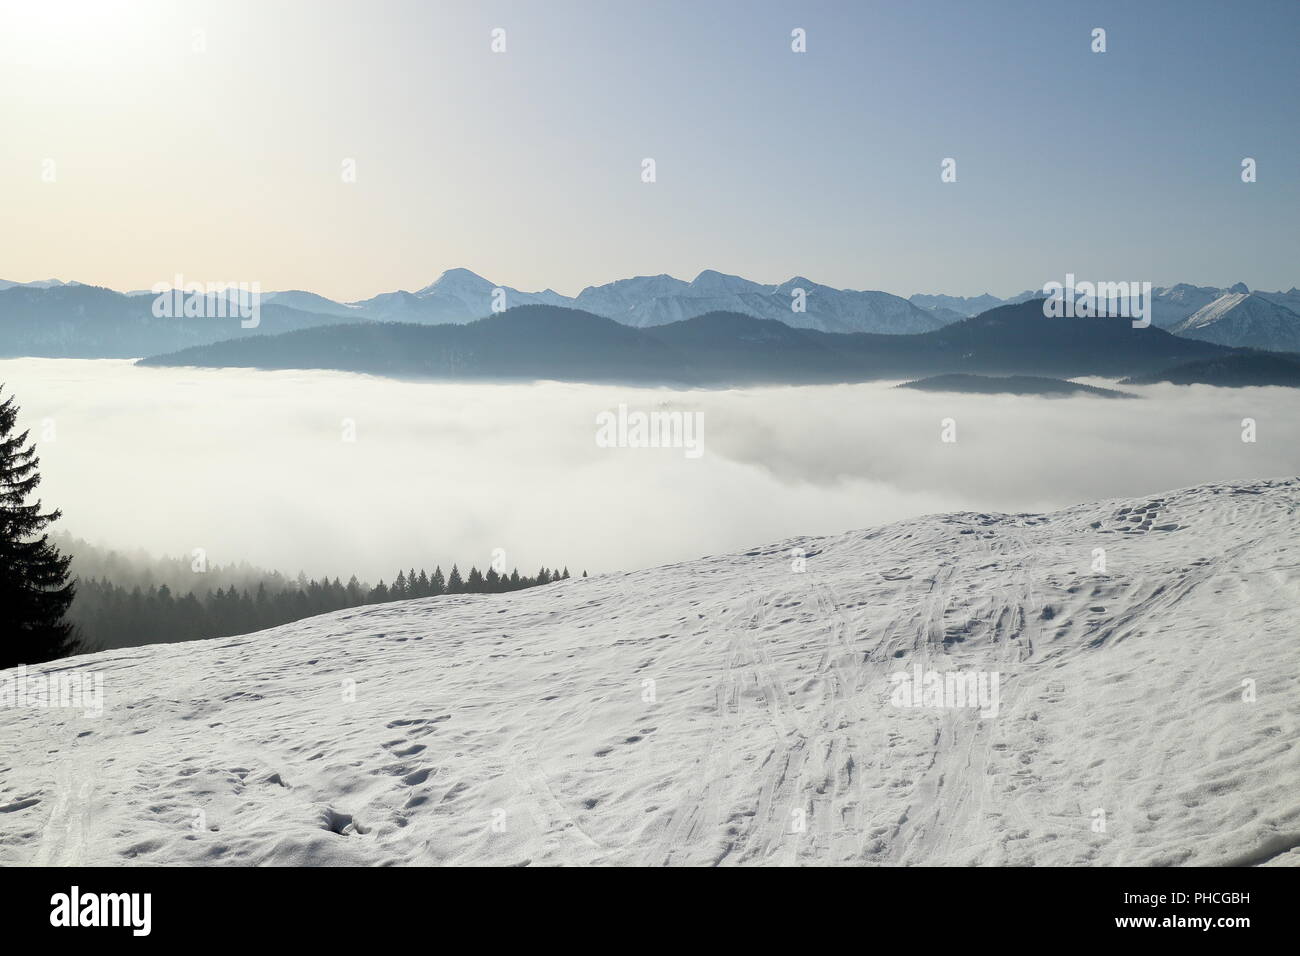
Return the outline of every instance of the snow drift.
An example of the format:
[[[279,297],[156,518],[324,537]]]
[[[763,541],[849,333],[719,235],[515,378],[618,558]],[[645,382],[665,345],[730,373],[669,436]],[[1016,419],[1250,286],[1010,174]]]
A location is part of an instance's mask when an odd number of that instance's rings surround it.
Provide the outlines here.
[[[27,678],[102,675],[104,713],[13,702],[15,671],[0,672],[12,698],[0,712],[0,864],[85,864],[1273,864],[1300,863],[1300,761],[1297,757],[1300,479],[1208,485],[1147,498],[1087,504],[1049,515],[948,514],[615,576],[573,580],[511,595],[443,597],[343,611],[244,637],[107,652],[28,669]],[[932,674],[957,673],[997,684],[996,708],[951,705],[942,695],[900,706],[899,688]]]

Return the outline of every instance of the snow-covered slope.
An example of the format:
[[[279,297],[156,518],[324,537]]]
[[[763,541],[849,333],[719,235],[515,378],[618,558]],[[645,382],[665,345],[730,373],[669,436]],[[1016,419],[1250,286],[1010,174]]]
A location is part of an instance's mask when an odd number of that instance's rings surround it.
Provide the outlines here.
[[[616,317],[629,312],[646,302],[688,294],[691,284],[665,274],[652,276],[638,276],[614,281],[598,286],[588,286],[581,291],[574,301],[574,307],[607,317]]]
[[[1189,316],[1210,303],[1223,294],[1224,290],[1212,287],[1200,287],[1185,283],[1179,283],[1173,286],[1153,289],[1151,308],[1152,323],[1157,327],[1168,329],[1186,320]]]
[[[1171,286],[1152,289],[1152,323],[1159,328],[1170,329],[1184,322],[1195,313],[1229,293],[1244,293],[1250,291],[1242,282],[1228,288],[1222,288],[1179,283]],[[960,305],[949,305],[947,301],[959,302],[963,301],[943,296],[925,296],[915,295],[909,300],[940,315],[935,306],[945,306],[961,312]],[[1010,303],[1043,296],[1041,289],[1031,289],[1005,300]],[[1286,299],[1291,293],[1258,293],[1289,307],[1291,303]],[[986,306],[976,311],[983,311],[993,306]],[[973,303],[978,300],[966,300]]]
[[[467,269],[457,268],[444,271],[435,282],[418,291],[416,295],[423,297],[440,297],[458,300],[468,312],[478,317],[491,313],[493,293],[499,286]],[[549,289],[533,293],[523,292],[510,287],[500,287],[505,294],[505,307],[534,304],[568,306],[572,304],[572,300]]]
[[[501,289],[505,299],[499,304],[505,308],[530,304],[570,305],[572,300],[549,289],[541,292],[527,293],[508,287],[499,287],[487,279],[467,269],[457,268],[444,271],[437,280],[414,293],[403,291],[384,293],[349,305],[367,318],[384,321],[400,321],[432,324],[453,323],[463,324],[490,315],[494,310],[494,295],[497,288]]]
[[[949,514],[622,575],[573,580],[511,595],[437,598],[350,610],[239,638],[107,652],[53,664],[47,672],[103,675],[106,711],[97,719],[57,709],[0,709],[0,863],[433,863],[1294,864],[1300,861],[1300,667],[1300,479],[1215,485],[1039,515]],[[998,674],[997,714],[965,707],[900,707],[893,673]],[[790,550],[802,548],[807,570],[796,572]]]
[[[1290,310],[1300,315],[1300,288],[1293,287],[1286,291],[1272,292],[1256,291],[1256,294]]]
[[[777,318],[793,326],[810,328],[828,332],[872,332],[892,334],[907,334],[931,331],[949,323],[934,312],[925,310],[898,296],[879,291],[840,290],[819,284],[802,277],[795,277],[775,288],[771,296],[772,314],[764,317]],[[806,295],[806,313],[792,313],[790,306],[794,290],[802,288]]]
[[[1210,303],[1170,330],[1176,334],[1224,345],[1284,351],[1300,351],[1300,315],[1273,301],[1255,293],[1229,292]]]
[[[908,298],[911,303],[923,309],[941,315],[954,312],[959,318],[970,317],[1004,304],[1005,301],[990,294],[986,293],[973,297],[960,297],[941,294],[914,294]]]
[[[574,300],[575,306],[635,327],[648,327],[679,321],[718,311],[730,311],[780,321],[791,326],[829,332],[874,332],[896,334],[929,331],[941,327],[962,316],[939,313],[919,307],[898,296],[883,292],[833,289],[799,276],[775,286],[765,286],[740,277],[706,270],[689,283],[665,275],[624,280],[598,287],[588,287]],[[803,312],[792,309],[797,290],[802,290]]]
[[[261,300],[305,312],[351,317],[356,317],[359,310],[353,307],[310,292],[298,290],[288,290],[264,294]]]

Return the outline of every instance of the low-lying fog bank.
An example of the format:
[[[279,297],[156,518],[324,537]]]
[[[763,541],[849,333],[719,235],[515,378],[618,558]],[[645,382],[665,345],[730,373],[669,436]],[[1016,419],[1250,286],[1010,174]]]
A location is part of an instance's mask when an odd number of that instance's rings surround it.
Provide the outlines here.
[[[129,361],[0,360],[0,381],[16,394],[42,455],[44,503],[64,510],[63,529],[102,545],[176,555],[202,548],[210,562],[246,561],[287,572],[389,578],[398,567],[490,563],[497,547],[521,570],[563,562],[575,573],[625,570],[809,534],[830,533],[937,511],[1038,511],[1098,498],[1139,495],[1215,480],[1279,476],[1300,473],[1300,397],[1295,390],[1157,386],[1130,388],[1142,401],[924,393],[879,384],[689,392],[564,384],[502,385],[404,383],[343,373],[135,368]],[[667,424],[682,447],[638,447],[638,413],[682,412]],[[1243,442],[1243,419],[1254,419],[1255,442]]]

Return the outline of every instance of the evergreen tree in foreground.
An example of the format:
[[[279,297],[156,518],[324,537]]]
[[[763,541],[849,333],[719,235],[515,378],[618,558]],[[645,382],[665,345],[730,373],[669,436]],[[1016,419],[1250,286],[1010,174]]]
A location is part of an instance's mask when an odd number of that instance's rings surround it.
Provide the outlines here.
[[[70,558],[62,555],[48,540],[43,530],[61,515],[58,510],[42,514],[40,500],[27,503],[41,480],[34,446],[28,443],[28,431],[13,435],[18,411],[12,396],[0,404],[0,668],[49,661],[72,650],[72,627],[63,617],[74,597],[73,584],[67,580]]]

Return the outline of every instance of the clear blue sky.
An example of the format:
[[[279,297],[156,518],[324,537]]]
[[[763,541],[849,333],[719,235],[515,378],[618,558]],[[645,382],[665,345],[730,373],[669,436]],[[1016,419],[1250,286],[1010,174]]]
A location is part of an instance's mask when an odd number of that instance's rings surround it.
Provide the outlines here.
[[[124,288],[143,288],[181,271],[190,279],[261,281],[264,288],[309,288],[344,300],[425,284],[446,268],[463,265],[506,285],[572,292],[634,273],[692,276],[707,267],[775,283],[797,274],[832,285],[890,291],[1009,294],[1073,272],[1083,278],[1284,288],[1300,284],[1300,2],[903,2],[893,3],[661,2],[187,2],[132,5],[52,1],[6,5],[0,52],[6,149],[0,152],[0,198],[10,221],[0,242],[0,279],[73,278]],[[1239,165],[1244,156],[1258,160],[1258,183],[1242,184]],[[807,29],[808,53],[790,52],[792,28]],[[942,158],[956,158],[958,182],[940,183]],[[658,182],[640,182],[641,158],[656,159]],[[1107,53],[1090,52],[1092,27],[1107,30]],[[506,29],[507,53],[489,52],[492,28]],[[57,182],[40,182],[43,159],[57,159]],[[357,182],[341,182],[342,159],[356,159]],[[203,30],[204,51],[192,50],[194,30]]]

